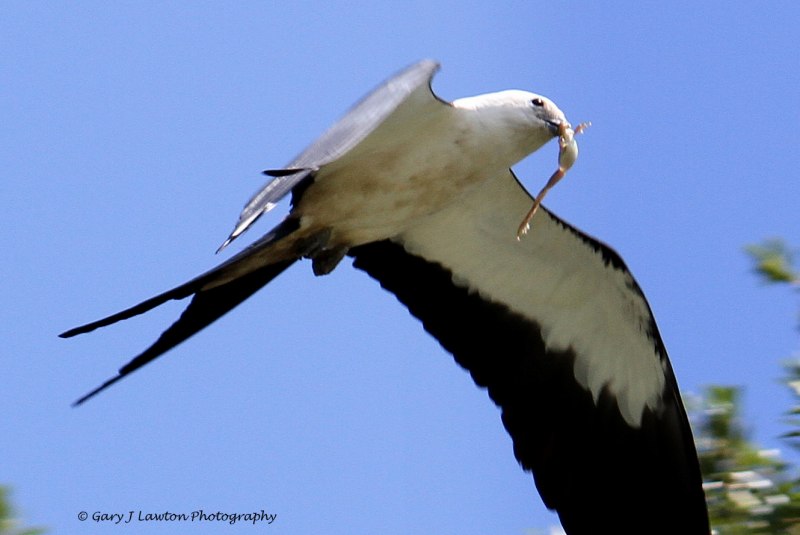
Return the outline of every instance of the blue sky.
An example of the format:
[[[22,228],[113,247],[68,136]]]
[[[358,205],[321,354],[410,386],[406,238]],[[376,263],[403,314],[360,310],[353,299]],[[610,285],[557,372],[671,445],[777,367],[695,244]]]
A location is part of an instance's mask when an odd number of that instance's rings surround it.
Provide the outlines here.
[[[452,2],[338,3],[196,2],[7,2],[0,14],[0,152],[3,238],[0,385],[0,483],[10,484],[25,523],[51,527],[52,533],[175,533],[175,524],[109,525],[78,521],[78,512],[249,512],[264,509],[278,516],[272,525],[183,524],[182,532],[360,533],[523,534],[558,522],[541,504],[530,476],[519,470],[495,406],[394,298],[347,262],[328,277],[314,278],[307,262],[295,267],[215,325],[77,410],[69,403],[103,380],[156,337],[183,310],[180,302],[97,333],[66,341],[55,334],[147,298],[215,265],[214,250],[229,233],[246,198],[263,183],[260,170],[284,165],[375,84],[409,63],[428,56],[443,62],[433,88],[446,100],[513,87],[552,97],[574,123],[590,119],[594,126],[580,139],[581,157],[566,179],[547,197],[548,208],[622,253],[649,298],[683,390],[693,393],[712,383],[743,385],[754,438],[767,447],[780,447],[781,417],[791,398],[778,383],[780,361],[797,349],[796,299],[784,289],[764,287],[752,276],[742,246],[776,235],[799,245],[800,73],[798,54],[800,8],[795,2],[739,3]],[[514,168],[530,190],[537,191],[555,167],[557,149],[553,144]],[[282,207],[232,247],[234,251],[282,218]]]

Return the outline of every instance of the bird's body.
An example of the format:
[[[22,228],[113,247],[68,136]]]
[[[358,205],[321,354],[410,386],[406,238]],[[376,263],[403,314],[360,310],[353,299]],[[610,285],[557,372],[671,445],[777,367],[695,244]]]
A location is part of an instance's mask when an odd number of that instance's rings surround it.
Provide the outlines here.
[[[635,525],[650,533],[708,533],[708,526],[698,464],[688,423],[665,350],[645,297],[616,252],[541,209],[530,234],[518,241],[518,226],[533,201],[508,168],[564,131],[565,116],[551,101],[529,92],[509,91],[445,102],[432,93],[429,83],[438,66],[426,60],[408,68],[379,87],[285,168],[266,172],[276,178],[249,201],[223,248],[290,192],[293,208],[282,223],[247,248],[203,275],[120,313],[63,333],[67,337],[137,315],[171,299],[193,298],[183,315],[152,345],[121,369],[118,375],[77,401],[84,401],[154,359],[222,316],[301,258],[311,258],[315,274],[329,273],[345,255],[396,295],[502,408],[504,425],[514,440],[515,455],[525,469],[532,471],[545,503],[558,511],[569,533],[632,532]],[[648,517],[660,517],[651,529],[625,515],[627,506]]]
[[[507,123],[485,120],[486,110],[460,107],[458,101],[448,106],[435,99],[427,88],[422,88],[360,144],[336,161],[323,165],[315,174],[314,187],[307,189],[294,207],[293,214],[301,219],[301,227],[332,228],[334,233],[331,240],[350,247],[391,237],[427,216],[438,211],[468,194],[471,189],[508,168],[552,138],[549,131],[543,130],[540,136],[531,136],[519,129],[509,128]],[[506,152],[495,151],[493,144],[486,140],[499,138],[506,140]],[[521,92],[515,95],[521,102],[528,103],[535,95]],[[561,113],[554,109],[552,116],[556,117]],[[403,113],[406,107],[414,113]]]

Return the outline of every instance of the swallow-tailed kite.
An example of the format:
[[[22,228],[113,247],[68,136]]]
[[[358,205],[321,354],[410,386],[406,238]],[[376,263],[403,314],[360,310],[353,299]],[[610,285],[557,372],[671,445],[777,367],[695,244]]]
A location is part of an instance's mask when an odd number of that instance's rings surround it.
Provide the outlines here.
[[[515,457],[533,477],[546,506],[557,511],[567,533],[649,533],[708,534],[709,526],[699,466],[692,434],[668,357],[646,298],[617,252],[541,208],[533,219],[530,232],[518,240],[518,230],[533,201],[509,168],[565,131],[566,117],[550,99],[529,92],[510,90],[446,102],[433,94],[430,83],[439,64],[424,60],[395,75],[363,99],[288,166],[265,172],[273,179],[247,203],[225,246],[291,192],[291,211],[272,231],[217,267],[177,287],[116,314],[61,334],[66,338],[140,314],[167,301],[193,297],[185,311],[152,345],[121,368],[118,374],[76,402],[80,404],[211,324],[302,258],[310,258],[315,275],[329,274],[345,255],[396,296],[501,408],[503,425],[512,437]]]

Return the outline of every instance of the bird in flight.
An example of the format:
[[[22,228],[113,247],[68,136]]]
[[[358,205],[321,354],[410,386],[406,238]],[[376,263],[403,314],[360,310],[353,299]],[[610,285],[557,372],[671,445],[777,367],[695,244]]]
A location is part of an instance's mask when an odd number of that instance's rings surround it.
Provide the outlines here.
[[[557,511],[566,533],[710,533],[700,470],[692,434],[667,353],[643,292],[616,252],[538,205],[516,178],[510,167],[557,137],[568,150],[559,165],[560,178],[578,154],[566,117],[550,99],[527,91],[509,90],[445,102],[430,89],[438,64],[427,59],[404,69],[372,91],[286,167],[264,171],[273,179],[248,201],[222,250],[287,195],[291,197],[290,213],[272,230],[220,265],[181,285],[103,319],[64,332],[60,336],[71,337],[138,315],[170,300],[192,297],[183,314],[151,345],[121,368],[119,373],[75,402],[79,405],[214,322],[301,259],[310,259],[315,275],[329,274],[345,256],[397,297],[498,405],[518,463],[531,474],[546,506]],[[518,240],[523,220],[529,212],[536,212],[530,232]]]

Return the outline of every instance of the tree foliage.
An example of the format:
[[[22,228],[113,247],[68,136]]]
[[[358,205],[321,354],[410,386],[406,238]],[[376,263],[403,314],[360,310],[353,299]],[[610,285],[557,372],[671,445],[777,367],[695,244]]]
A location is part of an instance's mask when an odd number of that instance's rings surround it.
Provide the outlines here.
[[[757,534],[800,534],[800,481],[796,467],[782,459],[778,450],[762,450],[750,440],[748,431],[743,422],[741,412],[742,388],[727,386],[713,386],[708,388],[698,406],[693,411],[697,446],[704,477],[710,517],[714,532],[721,535]],[[780,240],[768,240],[761,244],[748,246],[746,250],[754,263],[754,271],[764,282],[786,284],[797,290],[800,277],[794,263],[793,252]],[[792,448],[800,450],[800,358],[784,363],[785,374],[782,382],[791,390],[794,397],[793,407],[787,412],[787,422],[791,429],[782,436]]]
[[[737,387],[714,386],[707,388],[696,425],[697,443],[711,520],[715,533],[722,535],[731,535],[763,533],[776,534],[800,533],[800,490],[791,465],[781,459],[778,450],[762,450],[749,440],[741,415],[741,389]]]
[[[20,522],[15,517],[15,513],[9,501],[9,497],[10,491],[8,487],[0,486],[0,535],[40,535],[46,532],[41,528],[25,528],[19,527]]]
[[[797,286],[800,276],[794,265],[794,252],[790,250],[783,240],[777,239],[769,239],[760,244],[749,245],[744,249],[755,263],[754,268],[755,273],[766,282],[779,283],[788,283]]]

